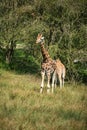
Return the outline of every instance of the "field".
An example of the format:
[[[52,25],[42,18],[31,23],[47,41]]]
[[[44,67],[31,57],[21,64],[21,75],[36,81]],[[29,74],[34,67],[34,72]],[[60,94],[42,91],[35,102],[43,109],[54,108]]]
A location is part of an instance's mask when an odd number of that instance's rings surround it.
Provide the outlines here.
[[[16,72],[11,72],[3,70],[0,70],[0,130],[86,130],[87,128],[87,86],[83,85],[68,84],[66,83],[64,88],[61,91],[58,86],[53,93],[55,94],[49,93],[51,94],[47,94],[45,86],[43,94],[39,93],[41,78],[36,75],[37,76],[35,76],[28,74],[24,75],[15,73]]]

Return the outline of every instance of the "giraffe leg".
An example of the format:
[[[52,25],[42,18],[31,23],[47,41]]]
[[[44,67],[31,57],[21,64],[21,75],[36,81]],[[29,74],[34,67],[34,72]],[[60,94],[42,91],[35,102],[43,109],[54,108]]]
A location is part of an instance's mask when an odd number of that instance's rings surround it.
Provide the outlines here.
[[[62,78],[62,85],[64,88],[64,78]]]
[[[52,78],[52,94],[54,90],[54,86],[56,85],[56,72],[54,72]]]
[[[59,79],[60,85],[60,89],[62,89],[62,78],[60,74]]]
[[[47,85],[47,93],[51,92],[50,91],[50,73],[51,72],[47,73],[48,82]]]
[[[63,68],[62,80],[62,84],[64,88],[64,84],[65,74],[65,68]]]
[[[56,89],[57,85],[57,75],[56,73],[55,78],[54,86]]]
[[[45,71],[41,71],[42,80],[41,83],[40,93],[42,93],[44,85],[44,83]]]

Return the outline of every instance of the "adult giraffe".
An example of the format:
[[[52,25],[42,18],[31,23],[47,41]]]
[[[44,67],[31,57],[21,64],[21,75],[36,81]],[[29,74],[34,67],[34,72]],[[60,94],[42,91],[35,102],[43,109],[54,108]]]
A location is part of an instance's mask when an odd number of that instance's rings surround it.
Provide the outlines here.
[[[48,81],[47,86],[47,93],[49,93],[50,89],[50,79],[52,74],[53,74],[52,81],[52,91],[53,93],[55,79],[56,77],[55,78],[56,74],[59,76],[60,86],[62,86],[62,75],[63,71],[59,69],[63,69],[62,68],[61,66],[61,68],[57,65],[60,64],[58,65],[62,66],[61,60],[60,62],[58,62],[59,60],[54,61],[50,56],[47,50],[45,49],[44,44],[44,36],[43,38],[42,34],[38,34],[37,38],[36,43],[40,43],[41,51],[43,59],[41,66],[41,73],[42,79],[41,84],[40,93],[42,93],[44,85],[44,79],[46,74],[47,76]]]

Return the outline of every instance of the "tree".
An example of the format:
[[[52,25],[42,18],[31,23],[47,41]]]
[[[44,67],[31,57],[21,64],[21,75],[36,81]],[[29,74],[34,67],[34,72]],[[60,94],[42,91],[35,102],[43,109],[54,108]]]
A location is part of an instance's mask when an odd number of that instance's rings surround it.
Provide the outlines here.
[[[67,79],[70,80],[80,80],[80,79],[85,76],[81,76],[79,75],[84,75],[84,71],[87,75],[86,70],[87,60],[87,56],[86,51],[87,53],[86,36],[87,30],[86,19],[87,1],[85,0],[74,0],[76,1],[70,0],[40,0],[30,0],[32,1],[26,0],[4,0],[6,1],[1,1],[0,8],[0,47],[5,50],[4,52],[6,55],[6,62],[7,60],[9,64],[13,58],[13,53],[14,51],[14,55],[18,50],[18,45],[20,44],[22,48],[21,49],[23,52],[25,56],[24,58],[30,58],[30,56],[35,59],[36,62],[40,63],[41,59],[41,54],[40,56],[39,48],[35,44],[36,37],[38,33],[43,33],[44,37],[45,35],[46,44],[45,44],[51,56],[55,59],[60,58],[61,60],[65,65],[67,69]],[[74,61],[79,61],[75,63]]]

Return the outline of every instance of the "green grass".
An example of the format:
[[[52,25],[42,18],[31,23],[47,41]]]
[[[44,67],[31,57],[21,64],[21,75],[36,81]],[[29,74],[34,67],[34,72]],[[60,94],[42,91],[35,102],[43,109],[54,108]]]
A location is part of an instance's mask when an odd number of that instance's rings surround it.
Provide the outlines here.
[[[78,85],[66,84],[62,91],[57,87],[53,95],[52,93],[48,94],[46,92],[46,88],[45,86],[43,94],[39,93],[41,78],[36,77],[38,76],[28,75],[20,75],[15,73],[2,70],[0,70],[0,130],[86,130],[87,126],[87,87],[83,85]]]

